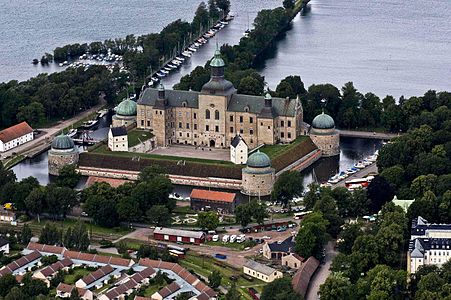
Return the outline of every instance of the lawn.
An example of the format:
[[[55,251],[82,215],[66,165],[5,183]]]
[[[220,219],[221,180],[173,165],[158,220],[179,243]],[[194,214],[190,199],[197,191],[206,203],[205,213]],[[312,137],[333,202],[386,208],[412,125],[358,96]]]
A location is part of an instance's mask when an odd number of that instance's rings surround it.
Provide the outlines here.
[[[299,144],[304,141],[309,137],[305,136],[300,136],[290,144],[284,144],[266,145],[258,149],[266,154],[272,159],[281,155],[293,149]]]
[[[226,247],[240,251],[244,250],[247,247],[252,247],[256,244],[251,241],[248,242],[248,241],[241,243],[224,243],[220,241],[215,242],[213,241],[208,241],[204,244],[211,246],[221,246]]]
[[[164,287],[168,285],[167,284],[166,282],[162,284],[156,284],[158,283],[151,284],[145,289],[143,297],[151,297],[154,293],[159,291],[160,290]]]
[[[73,270],[75,271],[71,274],[67,274],[64,278],[64,283],[72,285],[80,278],[81,278],[91,273],[91,272],[84,268],[78,268]]]
[[[131,147],[135,146],[142,142],[146,141],[153,137],[153,134],[148,131],[144,130],[139,130],[135,128],[135,129],[129,131],[128,134],[128,146]]]
[[[222,277],[222,285],[228,287],[231,285],[231,281],[230,277],[234,276],[238,279],[236,283],[239,288],[238,289],[244,298],[251,300],[251,296],[248,294],[247,289],[249,287],[254,287],[260,294],[265,284],[265,283],[259,280],[255,279],[251,282],[248,281],[239,275],[242,275],[242,270],[233,268],[225,263],[208,256],[202,256],[198,254],[190,252],[192,253],[186,255],[185,259],[179,261],[179,264],[186,268],[188,270],[192,270],[196,273],[201,275],[207,278],[213,270],[217,270],[221,273]]]

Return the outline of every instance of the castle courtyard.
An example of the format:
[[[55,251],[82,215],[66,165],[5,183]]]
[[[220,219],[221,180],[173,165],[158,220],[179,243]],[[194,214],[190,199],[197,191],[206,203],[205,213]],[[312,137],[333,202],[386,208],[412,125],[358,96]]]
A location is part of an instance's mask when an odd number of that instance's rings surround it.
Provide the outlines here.
[[[172,145],[169,147],[158,147],[148,153],[169,156],[184,157],[204,159],[213,160],[230,161],[230,150],[228,149],[211,148],[207,147],[201,147],[177,145]]]

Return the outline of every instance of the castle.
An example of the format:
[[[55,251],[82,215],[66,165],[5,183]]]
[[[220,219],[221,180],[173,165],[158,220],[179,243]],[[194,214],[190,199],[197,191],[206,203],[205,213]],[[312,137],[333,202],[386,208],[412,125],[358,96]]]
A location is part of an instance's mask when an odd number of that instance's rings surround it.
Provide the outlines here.
[[[222,148],[228,148],[236,135],[239,134],[246,142],[249,148],[252,149],[262,144],[271,145],[278,143],[290,143],[302,134],[303,114],[302,106],[299,99],[272,98],[269,93],[264,97],[238,94],[233,84],[224,78],[224,70],[225,64],[218,49],[210,63],[211,71],[210,81],[203,86],[201,92],[191,91],[166,90],[161,83],[157,89],[149,88],[143,91],[137,105],[136,124],[139,129],[152,129],[155,136],[156,146],[167,146],[173,144],[178,144]]]

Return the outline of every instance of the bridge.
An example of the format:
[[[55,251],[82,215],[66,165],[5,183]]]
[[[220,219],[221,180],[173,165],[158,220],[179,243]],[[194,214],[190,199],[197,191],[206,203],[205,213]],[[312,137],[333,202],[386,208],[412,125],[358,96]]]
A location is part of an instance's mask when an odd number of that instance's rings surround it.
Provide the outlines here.
[[[400,136],[400,134],[398,133],[391,133],[371,132],[360,131],[350,130],[339,130],[340,136],[343,137],[365,138],[368,139],[376,139],[389,140],[396,137]]]

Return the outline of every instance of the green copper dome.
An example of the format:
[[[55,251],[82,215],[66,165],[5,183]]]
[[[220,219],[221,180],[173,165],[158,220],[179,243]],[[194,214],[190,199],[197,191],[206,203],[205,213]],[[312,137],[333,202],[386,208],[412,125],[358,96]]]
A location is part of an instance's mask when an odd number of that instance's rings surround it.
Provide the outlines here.
[[[73,141],[69,136],[62,134],[60,135],[55,137],[52,142],[51,147],[52,149],[61,150],[73,149],[75,146]]]
[[[333,118],[327,114],[323,113],[315,117],[312,122],[312,127],[316,129],[332,129],[336,126],[335,125]]]
[[[116,112],[118,115],[127,116],[132,116],[136,115],[137,107],[137,103],[129,99],[124,99],[118,106]]]
[[[215,50],[214,58],[211,60],[210,65],[212,67],[224,67],[225,65],[225,63],[221,56],[221,53],[219,48],[217,46],[216,52]]]
[[[247,165],[248,167],[259,168],[271,167],[271,162],[269,156],[264,153],[257,150],[258,151],[254,153],[249,156],[247,161]]]
[[[272,98],[271,94],[270,93],[266,93],[265,95],[265,99],[267,100],[271,100]]]

